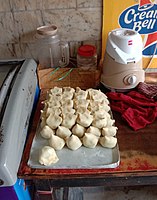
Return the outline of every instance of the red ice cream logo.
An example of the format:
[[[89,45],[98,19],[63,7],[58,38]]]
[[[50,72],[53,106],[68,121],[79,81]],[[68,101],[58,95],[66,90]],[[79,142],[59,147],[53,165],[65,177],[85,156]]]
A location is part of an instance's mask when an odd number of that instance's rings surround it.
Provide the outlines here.
[[[139,9],[142,9],[140,10],[144,9],[144,10],[151,7],[152,5],[153,7],[153,3],[149,0],[140,0],[139,5]]]

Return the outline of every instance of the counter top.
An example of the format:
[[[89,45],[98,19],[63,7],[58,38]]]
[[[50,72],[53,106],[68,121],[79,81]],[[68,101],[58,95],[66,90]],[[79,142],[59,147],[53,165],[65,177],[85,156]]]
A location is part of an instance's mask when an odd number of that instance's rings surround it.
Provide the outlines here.
[[[34,117],[32,126],[30,132],[23,154],[22,160],[19,168],[18,175],[19,178],[28,179],[40,179],[52,181],[52,186],[60,186],[64,187],[73,186],[98,186],[102,185],[113,186],[139,185],[146,185],[157,184],[157,123],[157,119],[153,124],[148,125],[143,129],[136,131],[132,130],[121,117],[119,113],[113,112],[113,116],[116,121],[116,126],[118,127],[118,131],[117,135],[120,152],[120,158],[121,156],[120,164],[117,168],[111,169],[43,169],[31,169],[27,164],[29,157],[31,146],[36,130],[37,124],[39,120],[40,114],[40,101],[37,106],[36,112]]]

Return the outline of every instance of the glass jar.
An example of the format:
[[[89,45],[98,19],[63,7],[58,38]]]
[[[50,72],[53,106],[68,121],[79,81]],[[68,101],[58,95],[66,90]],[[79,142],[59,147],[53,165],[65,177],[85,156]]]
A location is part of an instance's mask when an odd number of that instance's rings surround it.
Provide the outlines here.
[[[78,68],[82,68],[82,69],[91,71],[92,70],[96,70],[97,68],[97,58],[96,47],[92,45],[83,45],[78,48],[77,57],[77,66]]]
[[[58,35],[58,31],[57,26],[53,25],[48,25],[50,26],[42,26],[38,28],[37,29],[37,33],[36,37],[37,41],[37,48],[38,60],[41,67],[42,68],[48,68],[53,67],[55,68],[60,67],[64,67],[68,65],[69,63],[69,48],[68,43],[64,42],[64,43],[60,41],[60,36]]]

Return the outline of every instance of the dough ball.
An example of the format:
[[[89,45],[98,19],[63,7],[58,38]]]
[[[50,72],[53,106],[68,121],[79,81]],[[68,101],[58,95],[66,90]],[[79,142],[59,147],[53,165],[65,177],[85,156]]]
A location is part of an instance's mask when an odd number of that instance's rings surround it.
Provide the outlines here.
[[[62,96],[61,92],[60,94],[53,94],[49,93],[48,96],[47,100],[50,102],[53,101],[61,101],[62,97]]]
[[[104,102],[106,101],[100,101],[102,102],[91,100],[88,107],[90,111],[91,109],[92,112],[100,110],[106,110],[104,111],[109,112],[110,108],[110,106],[109,105]]]
[[[49,101],[46,103],[48,108],[49,107],[57,108],[61,107],[61,103],[59,101],[55,100],[53,101]]]
[[[67,113],[69,114],[63,115],[63,120],[61,125],[70,129],[74,126],[76,121],[77,115],[71,114]]]
[[[61,103],[62,105],[62,107],[68,107],[73,108],[73,100],[69,99],[65,100],[67,99],[62,99]]]
[[[96,101],[100,101],[104,100],[108,105],[109,103],[109,102],[106,95],[99,90],[93,89],[89,88],[91,89],[88,89],[88,95],[90,99]]]
[[[100,94],[97,94],[93,96],[92,97],[93,100],[95,101],[104,102],[105,104],[109,104],[109,101],[103,93],[98,93]]]
[[[102,129],[102,135],[105,136],[105,135],[108,136],[115,136],[117,132],[118,128],[115,126],[109,126],[111,127],[106,127]]]
[[[62,113],[62,115],[71,114],[75,114],[75,109],[74,109],[70,107],[61,107]]]
[[[55,135],[51,135],[51,138],[49,140],[49,145],[56,150],[60,150],[64,147],[65,143],[64,139],[60,138],[60,137]]]
[[[96,110],[98,111],[94,111],[93,114],[94,118],[101,119],[105,118],[110,119],[110,117],[111,117],[109,113],[104,110]]]
[[[56,115],[55,115],[52,113],[51,113],[46,120],[46,124],[53,129],[55,129],[61,124],[62,120],[62,118],[60,116]]]
[[[82,142],[81,141],[76,135],[72,135],[71,137],[67,138],[66,143],[68,148],[72,150],[76,150],[82,146]]]
[[[41,117],[40,128],[43,128],[46,124],[46,118],[45,117]]]
[[[85,107],[78,106],[76,112],[77,114],[80,113],[82,114],[85,113],[91,114],[91,112]]]
[[[90,126],[93,120],[93,116],[88,113],[82,113],[84,114],[79,113],[78,115],[77,122],[79,124],[83,126],[83,127],[87,127]]]
[[[84,146],[88,148],[95,148],[98,142],[98,139],[100,139],[96,136],[90,133],[85,133],[85,134],[82,140]]]
[[[46,166],[53,164],[59,161],[59,158],[57,156],[55,151],[52,147],[48,146],[44,146],[41,150],[39,154],[39,163]]]
[[[101,135],[101,130],[99,128],[92,126],[91,126],[85,131],[88,133],[90,133],[98,137],[102,136]]]
[[[87,109],[90,102],[90,100],[82,99],[75,99],[74,102],[74,107],[76,110],[80,107]]]
[[[101,107],[100,105],[100,109],[103,109],[107,112],[111,111],[110,110],[110,106],[106,104],[105,104]]]
[[[91,100],[92,95],[93,96],[99,94],[100,91],[92,88],[88,88],[90,89],[87,89],[88,95]]]
[[[114,148],[116,146],[117,142],[117,138],[116,137],[108,136],[103,136],[105,137],[100,137],[99,142],[103,147],[110,148]]]
[[[47,125],[45,125],[40,132],[40,134],[43,138],[48,139],[52,136],[50,135],[54,135],[55,133],[56,132]]]
[[[83,90],[79,90],[81,91],[76,92],[74,96],[74,98],[79,100],[80,99],[86,99],[88,94],[88,92]]]
[[[70,93],[74,93],[75,91],[75,89],[70,87],[63,87],[63,94],[65,92]]]
[[[73,99],[73,95],[75,95],[71,92],[63,92],[62,97],[62,99],[67,100],[72,100]]]
[[[115,124],[115,120],[110,118],[108,118],[107,121],[107,127],[110,127],[114,125]]]
[[[86,130],[84,127],[79,124],[76,124],[72,129],[72,133],[80,138],[83,136]]]
[[[87,90],[83,90],[78,87],[76,87],[75,95],[74,98],[79,99],[86,99],[88,94],[88,91]]]
[[[70,136],[72,133],[68,128],[63,126],[59,126],[56,131],[56,135],[64,139],[68,137],[70,137]]]
[[[106,127],[107,123],[107,118],[103,118],[105,119],[94,119],[92,123],[92,126],[96,127],[100,129],[104,127]]]
[[[51,95],[52,94],[55,95],[62,94],[62,88],[56,87],[53,88],[49,90],[51,91],[49,91]]]
[[[80,87],[76,87],[75,93],[76,92],[77,93],[82,90]]]
[[[54,115],[60,115],[61,113],[61,109],[57,107],[58,108],[52,107],[48,107],[46,110],[46,117],[47,117],[52,113]]]
[[[40,110],[41,115],[40,113],[40,119],[45,118],[46,118],[46,110],[47,108],[43,110]]]

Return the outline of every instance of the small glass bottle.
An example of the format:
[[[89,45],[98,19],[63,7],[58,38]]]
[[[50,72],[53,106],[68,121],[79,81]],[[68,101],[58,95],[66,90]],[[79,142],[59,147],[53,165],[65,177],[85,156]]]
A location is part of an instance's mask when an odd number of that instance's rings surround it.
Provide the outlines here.
[[[77,67],[79,68],[83,68],[81,69],[92,71],[97,69],[97,58],[96,47],[92,45],[83,45],[78,48],[77,57]]]

